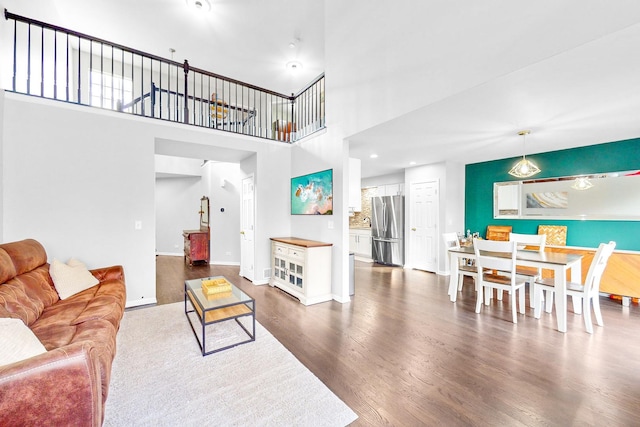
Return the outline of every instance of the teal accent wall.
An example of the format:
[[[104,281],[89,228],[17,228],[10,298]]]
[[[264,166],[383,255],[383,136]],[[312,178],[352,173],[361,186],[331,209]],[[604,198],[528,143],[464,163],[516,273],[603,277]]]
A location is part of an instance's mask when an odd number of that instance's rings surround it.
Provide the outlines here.
[[[507,172],[519,158],[511,158],[466,165],[465,180],[465,229],[480,232],[481,237],[485,235],[487,225],[512,225],[514,233],[536,234],[538,225],[567,225],[567,246],[596,247],[602,242],[616,241],[617,245],[616,249],[631,250],[640,250],[640,221],[610,221],[493,219],[493,183],[517,180]],[[534,177],[537,178],[631,170],[640,170],[640,138],[530,155],[530,159],[539,166],[542,172]]]

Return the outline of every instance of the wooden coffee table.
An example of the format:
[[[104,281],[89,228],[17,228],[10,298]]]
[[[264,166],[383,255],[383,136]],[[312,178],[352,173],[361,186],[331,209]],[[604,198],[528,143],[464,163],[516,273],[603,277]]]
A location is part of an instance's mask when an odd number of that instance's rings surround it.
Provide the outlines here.
[[[185,313],[200,347],[203,356],[231,348],[244,343],[255,341],[255,300],[231,283],[231,292],[220,296],[206,296],[202,290],[202,280],[225,279],[221,276],[217,276],[185,281]],[[207,326],[233,320],[245,332],[249,339],[207,350]],[[239,319],[244,317],[251,317],[251,332]],[[194,318],[198,317],[200,323],[199,334],[196,329]]]

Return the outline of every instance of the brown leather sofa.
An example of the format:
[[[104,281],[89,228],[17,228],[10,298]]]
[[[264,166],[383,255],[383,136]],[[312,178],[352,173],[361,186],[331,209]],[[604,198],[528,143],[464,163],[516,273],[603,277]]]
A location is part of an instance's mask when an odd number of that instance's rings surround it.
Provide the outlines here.
[[[59,299],[50,275],[46,252],[40,243],[31,239],[0,245],[0,317],[20,318],[33,332],[46,349],[46,353],[0,367],[0,426],[25,425],[55,425],[98,426],[102,424],[108,391],[112,363],[116,350],[116,336],[124,310],[126,298],[124,274],[121,265],[90,271],[99,280],[99,284],[63,300]]]

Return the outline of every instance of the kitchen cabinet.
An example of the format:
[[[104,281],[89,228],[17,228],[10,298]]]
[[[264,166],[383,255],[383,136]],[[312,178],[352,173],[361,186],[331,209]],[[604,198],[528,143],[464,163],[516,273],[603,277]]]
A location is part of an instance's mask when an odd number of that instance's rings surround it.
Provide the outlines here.
[[[378,186],[376,196],[387,196],[404,195],[404,183],[400,183],[396,184],[391,184]]]
[[[349,196],[348,205],[350,212],[360,212],[362,209],[361,178],[361,159],[349,158]]]
[[[331,278],[332,244],[292,237],[283,238],[271,238],[272,243],[271,260],[272,273],[269,284],[285,291],[300,300],[301,304],[308,305],[332,300]]]
[[[360,260],[370,261],[372,258],[372,249],[371,230],[370,228],[364,229],[351,228],[349,234],[349,251],[354,253],[355,256]]]

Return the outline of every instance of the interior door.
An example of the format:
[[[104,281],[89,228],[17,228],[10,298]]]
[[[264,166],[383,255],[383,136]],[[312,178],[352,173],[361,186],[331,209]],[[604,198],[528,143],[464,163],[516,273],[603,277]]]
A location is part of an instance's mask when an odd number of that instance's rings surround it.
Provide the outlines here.
[[[410,191],[410,216],[409,220],[410,226],[409,238],[410,252],[411,259],[409,264],[414,268],[433,272],[437,271],[437,231],[439,203],[438,194],[438,181],[428,181],[430,182],[412,183]]]
[[[250,176],[242,180],[242,198],[241,221],[241,228],[240,232],[241,238],[241,252],[240,275],[252,281],[255,279],[254,262],[254,237],[255,227],[254,204],[255,195],[254,192],[254,177]]]

